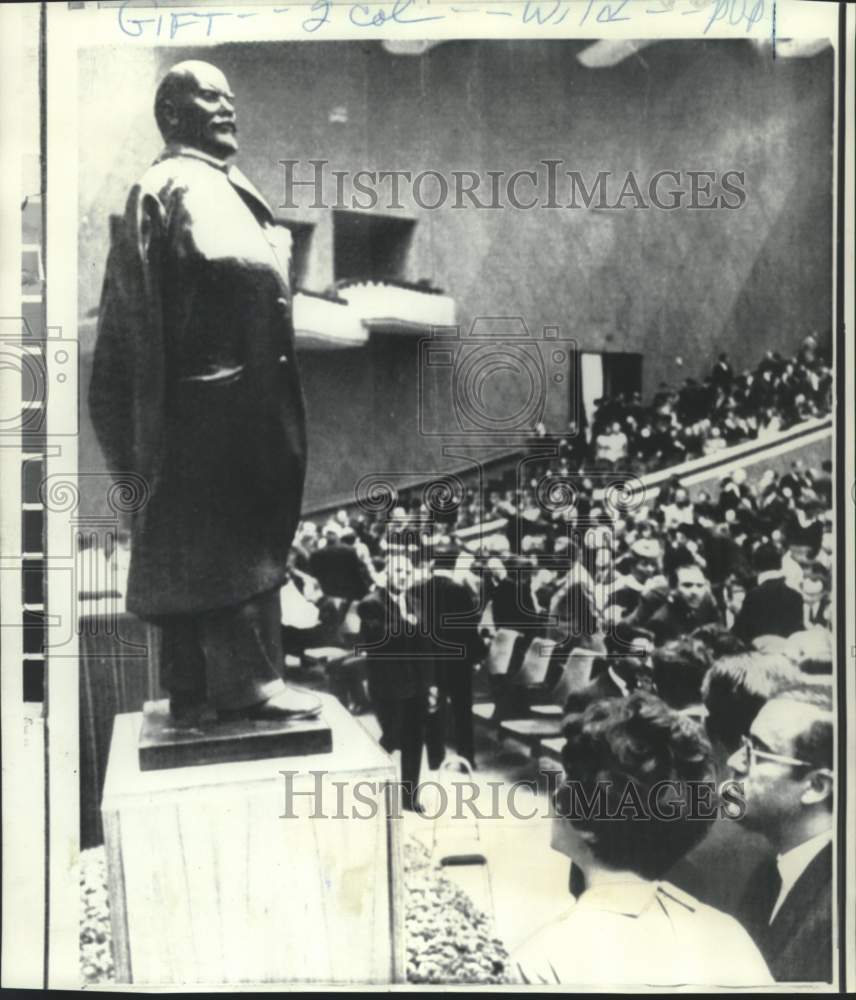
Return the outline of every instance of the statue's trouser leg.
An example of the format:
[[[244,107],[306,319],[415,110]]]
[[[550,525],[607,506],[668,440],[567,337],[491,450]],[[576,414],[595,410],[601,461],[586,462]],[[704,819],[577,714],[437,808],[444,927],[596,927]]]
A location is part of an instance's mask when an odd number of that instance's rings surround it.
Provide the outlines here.
[[[163,621],[162,682],[172,697],[186,702],[196,695],[201,702],[205,697],[215,708],[236,709],[260,703],[285,689],[281,674],[283,659],[280,630],[281,619],[279,588],[256,596],[237,606]]]
[[[202,705],[206,701],[205,658],[198,641],[198,616],[184,615],[163,617],[158,623],[161,629],[160,676],[161,685],[169,694],[173,711],[180,711]]]
[[[216,708],[237,709],[260,703],[282,691],[285,687],[281,676],[284,660],[281,639],[281,616],[279,588],[255,596],[241,605],[206,614],[200,625],[200,644],[205,656],[208,699]]]

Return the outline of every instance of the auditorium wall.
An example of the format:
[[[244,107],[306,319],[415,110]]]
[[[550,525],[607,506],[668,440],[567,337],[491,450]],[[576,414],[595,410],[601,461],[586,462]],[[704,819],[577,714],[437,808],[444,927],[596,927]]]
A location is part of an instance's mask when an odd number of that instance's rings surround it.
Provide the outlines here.
[[[829,344],[831,325],[832,50],[808,59],[772,59],[749,42],[678,42],[655,45],[609,69],[587,69],[576,60],[580,41],[471,41],[446,42],[420,57],[391,56],[376,42],[222,46],[209,55],[226,73],[238,98],[242,168],[283,217],[313,224],[304,285],[321,292],[333,284],[333,212],[311,208],[312,191],[301,187],[294,196],[301,209],[285,210],[283,159],[298,160],[297,176],[311,178],[310,159],[325,159],[332,170],[477,171],[545,170],[540,160],[558,160],[590,181],[602,170],[620,178],[629,170],[643,183],[659,170],[744,171],[746,199],[740,210],[665,211],[652,208],[421,209],[409,202],[399,214],[416,220],[402,275],[409,280],[427,279],[454,297],[463,330],[478,316],[520,316],[536,335],[545,326],[557,326],[583,350],[642,353],[643,392],[705,374],[718,351],[727,351],[738,368],[755,363],[768,348],[790,353],[810,330]],[[373,471],[420,472],[463,464],[442,455],[440,443],[417,434],[418,342],[412,334],[374,335],[365,348],[302,352],[311,452],[306,506],[349,495],[357,479]],[[156,82],[170,64],[205,53],[190,49],[93,50],[82,56],[79,75],[80,199],[78,316],[84,383],[89,375],[96,309],[107,248],[107,215],[121,210],[126,192],[161,147],[150,111]],[[100,459],[82,412],[81,467],[97,470]],[[566,397],[550,397],[545,421],[551,430],[563,431]],[[335,201],[334,179],[328,174],[327,200]]]

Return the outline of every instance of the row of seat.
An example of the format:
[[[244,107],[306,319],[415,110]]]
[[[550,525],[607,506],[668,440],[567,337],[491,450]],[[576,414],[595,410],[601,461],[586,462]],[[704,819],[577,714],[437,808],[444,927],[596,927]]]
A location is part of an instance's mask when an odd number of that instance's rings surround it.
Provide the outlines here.
[[[488,673],[495,683],[499,680],[529,693],[537,692],[536,701],[528,697],[521,700],[529,704],[524,717],[496,719],[494,703],[484,702],[474,705],[474,717],[494,729],[500,737],[512,739],[525,745],[533,752],[556,760],[560,759],[562,745],[561,732],[564,705],[569,694],[586,686],[590,680],[594,660],[603,653],[602,649],[575,648],[565,658],[557,679],[548,690],[543,689],[556,646],[553,639],[535,637],[528,645],[521,664],[512,677],[508,677],[514,650],[523,633],[513,629],[492,627],[488,612],[481,624],[490,633],[490,643],[485,660]]]
[[[560,737],[562,714],[560,707],[549,705],[533,706],[531,710],[532,717],[497,721],[494,717],[495,705],[491,702],[480,702],[473,705],[473,718],[493,729],[499,737],[512,739],[528,747],[530,752],[559,761],[564,740]]]

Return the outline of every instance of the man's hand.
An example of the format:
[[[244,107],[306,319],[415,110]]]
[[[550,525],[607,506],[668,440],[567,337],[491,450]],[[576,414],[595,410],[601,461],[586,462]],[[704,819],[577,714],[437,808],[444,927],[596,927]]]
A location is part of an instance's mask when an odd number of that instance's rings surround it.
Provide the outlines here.
[[[437,712],[439,705],[439,694],[437,685],[433,685],[428,688],[427,709],[430,714],[433,714]]]

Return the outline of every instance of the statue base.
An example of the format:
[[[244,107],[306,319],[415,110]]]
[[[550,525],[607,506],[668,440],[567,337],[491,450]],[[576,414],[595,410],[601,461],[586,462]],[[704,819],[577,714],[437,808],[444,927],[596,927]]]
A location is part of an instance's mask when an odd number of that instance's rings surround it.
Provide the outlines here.
[[[116,982],[176,988],[260,984],[385,984],[403,981],[405,966],[404,913],[400,835],[402,816],[396,804],[396,765],[369,734],[331,695],[321,695],[323,717],[333,734],[333,751],[328,753],[149,770],[140,769],[138,743],[143,717],[138,713],[116,716],[102,802]]]
[[[242,761],[328,753],[332,751],[332,731],[322,716],[312,719],[281,721],[244,719],[225,722],[219,721],[213,712],[192,725],[175,723],[170,714],[168,700],[145,702],[138,749],[140,769],[144,771]]]

